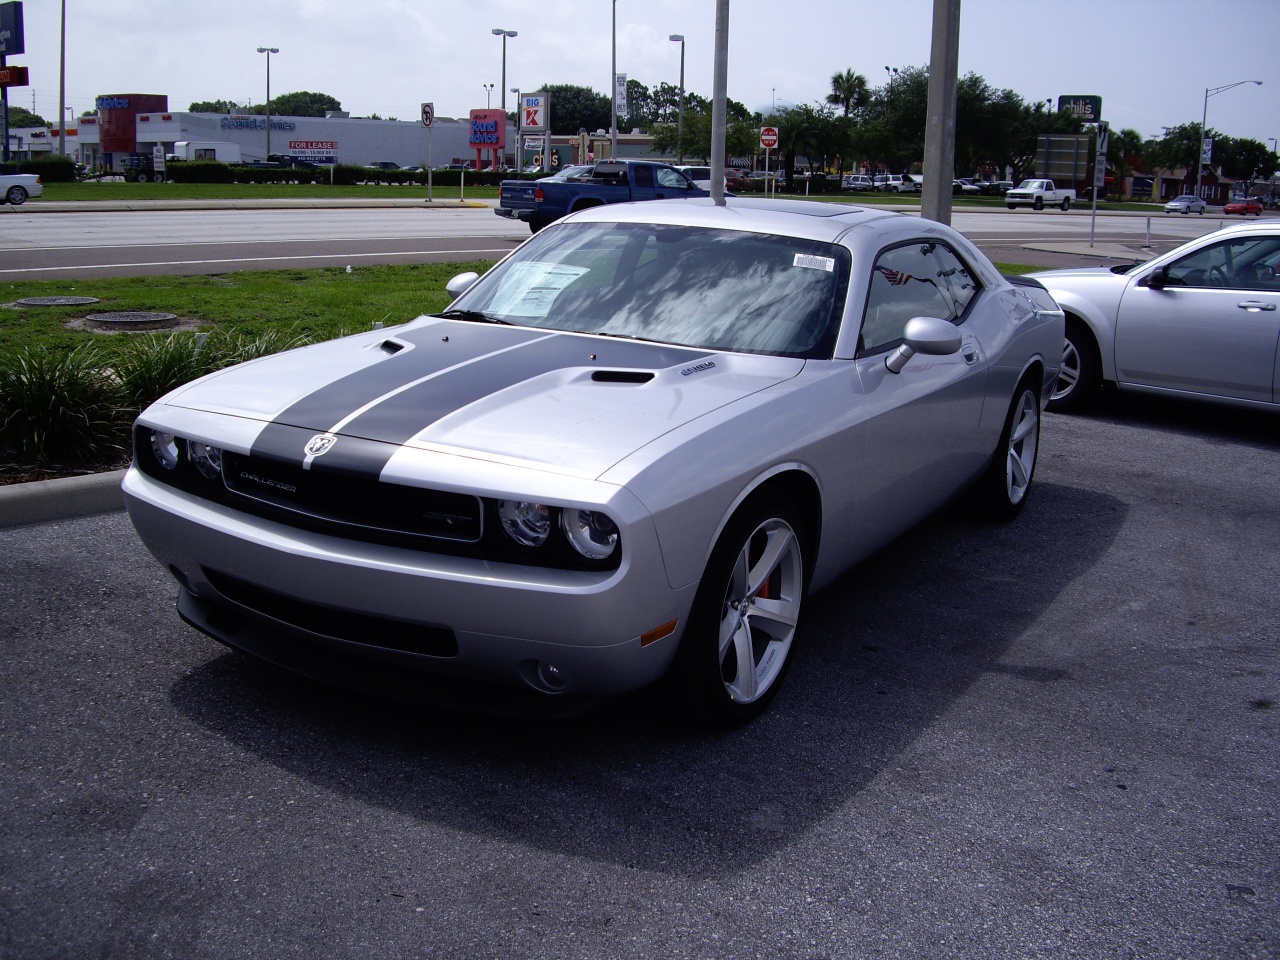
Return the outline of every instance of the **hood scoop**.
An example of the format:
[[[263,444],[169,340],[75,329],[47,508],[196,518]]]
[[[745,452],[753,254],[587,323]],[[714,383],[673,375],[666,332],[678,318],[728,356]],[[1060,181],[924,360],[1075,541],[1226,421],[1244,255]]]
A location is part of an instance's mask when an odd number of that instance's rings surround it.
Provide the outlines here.
[[[606,383],[642,384],[652,381],[656,375],[651,371],[608,370],[593,371],[591,378],[593,382]]]

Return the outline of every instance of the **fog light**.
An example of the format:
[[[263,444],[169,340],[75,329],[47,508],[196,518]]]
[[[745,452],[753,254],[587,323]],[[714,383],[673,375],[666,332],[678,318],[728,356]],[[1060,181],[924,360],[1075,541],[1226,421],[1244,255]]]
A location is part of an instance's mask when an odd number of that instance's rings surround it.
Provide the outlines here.
[[[538,681],[551,692],[558,692],[564,690],[566,679],[560,669],[551,663],[540,662],[537,667],[536,674]]]
[[[150,435],[151,448],[157,462],[166,470],[175,470],[179,461],[179,450],[177,444],[177,439],[174,435],[153,430]]]

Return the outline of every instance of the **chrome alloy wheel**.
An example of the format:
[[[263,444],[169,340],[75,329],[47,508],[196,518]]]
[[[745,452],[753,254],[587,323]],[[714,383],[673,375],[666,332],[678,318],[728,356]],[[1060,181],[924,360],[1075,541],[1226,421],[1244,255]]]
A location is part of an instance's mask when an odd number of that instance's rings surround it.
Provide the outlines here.
[[[1026,495],[1030,487],[1037,456],[1040,416],[1038,403],[1035,394],[1029,389],[1024,391],[1019,401],[1009,436],[1006,459],[1006,490],[1010,504],[1019,504]]]
[[[1051,401],[1059,400],[1067,396],[1074,390],[1080,379],[1082,371],[1082,360],[1079,350],[1074,342],[1069,338],[1065,338],[1064,342],[1062,364],[1050,397]]]
[[[762,522],[746,540],[733,564],[721,613],[719,628],[719,658],[722,683],[731,700],[741,704],[753,703],[768,691],[787,662],[800,612],[804,588],[804,573],[801,546],[796,532],[784,519],[772,518]]]

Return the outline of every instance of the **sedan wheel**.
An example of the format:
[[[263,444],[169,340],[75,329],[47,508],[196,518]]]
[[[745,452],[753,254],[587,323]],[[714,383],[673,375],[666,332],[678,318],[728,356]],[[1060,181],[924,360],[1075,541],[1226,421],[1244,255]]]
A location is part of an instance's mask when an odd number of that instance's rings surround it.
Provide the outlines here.
[[[1084,409],[1093,401],[1101,385],[1101,366],[1096,347],[1090,334],[1077,319],[1068,318],[1064,340],[1062,364],[1047,405],[1048,409],[1055,412],[1066,412]]]
[[[1020,512],[1030,492],[1037,459],[1040,422],[1039,395],[1030,381],[1024,379],[1011,405],[996,453],[979,487],[979,495],[986,513],[995,520],[1010,520]]]
[[[27,191],[22,186],[14,185],[9,190],[6,195],[6,202],[16,206],[25,203],[28,197]]]
[[[759,714],[775,694],[788,666],[808,580],[798,512],[786,496],[769,492],[750,499],[728,524],[708,563],[670,679],[679,710],[703,726],[726,727],[747,721]]]

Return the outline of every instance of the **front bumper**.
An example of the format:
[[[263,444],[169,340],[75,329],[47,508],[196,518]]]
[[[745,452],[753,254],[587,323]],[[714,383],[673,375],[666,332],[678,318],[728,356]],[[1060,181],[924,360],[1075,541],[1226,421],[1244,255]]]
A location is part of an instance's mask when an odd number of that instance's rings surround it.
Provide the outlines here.
[[[623,531],[623,558],[615,571],[577,571],[518,565],[348,540],[250,516],[161,484],[132,467],[122,484],[129,515],[146,546],[183,586],[179,609],[186,620],[223,642],[298,672],[317,675],[308,664],[335,658],[413,677],[451,677],[499,684],[567,697],[617,694],[644,686],[664,674],[670,662],[698,584],[671,589],[651,523],[629,524]],[[642,635],[674,620],[679,624],[670,635],[642,646]]]

